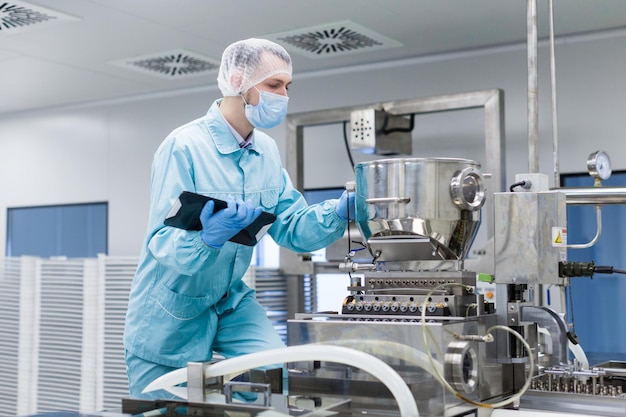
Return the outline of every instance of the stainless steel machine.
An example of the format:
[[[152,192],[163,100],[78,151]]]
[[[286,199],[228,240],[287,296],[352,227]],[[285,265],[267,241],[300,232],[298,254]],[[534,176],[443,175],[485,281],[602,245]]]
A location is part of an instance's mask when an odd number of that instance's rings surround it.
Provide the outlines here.
[[[489,361],[489,348],[479,340],[496,321],[493,306],[485,302],[483,296],[475,293],[476,273],[464,270],[463,262],[481,221],[481,209],[485,200],[485,186],[479,164],[471,160],[447,158],[397,158],[363,163],[356,165],[356,223],[371,256],[371,263],[356,263],[348,256],[342,268],[361,276],[351,278],[350,294],[344,301],[341,314],[301,314],[289,322],[289,344],[324,343],[356,347],[381,357],[404,377],[417,403],[420,415],[472,415],[477,407],[459,399],[441,383],[447,381],[455,391],[472,402],[497,397],[514,389],[510,381],[504,383],[501,377],[503,365],[494,360]],[[332,364],[309,364],[308,368],[295,367],[288,378],[290,393],[322,392],[351,398],[353,410],[361,410],[376,414],[392,414],[396,407],[392,398],[367,373]]]
[[[351,274],[350,294],[340,307],[340,314],[298,314],[288,325],[289,345],[318,343],[354,347],[375,355],[391,365],[407,381],[421,415],[474,415],[478,407],[475,403],[489,399],[503,399],[524,384],[524,361],[502,363],[498,361],[496,344],[481,341],[497,322],[493,303],[486,303],[482,295],[476,292],[476,272],[464,269],[464,262],[480,224],[493,236],[493,192],[503,188],[504,157],[503,92],[498,89],[468,93],[401,101],[290,116],[288,148],[288,168],[297,186],[302,188],[301,173],[302,126],[353,120],[353,111],[362,114],[364,108],[373,108],[395,115],[478,109],[484,109],[486,171],[490,176],[486,180],[481,167],[476,161],[459,158],[386,158],[355,165],[356,223],[360,236],[367,248],[356,257],[349,255],[342,263],[341,268]],[[327,362],[314,361],[292,365],[288,379],[289,393],[325,393],[350,398],[354,413],[368,412],[377,415],[398,414],[397,405],[388,391],[365,371]],[[281,266],[287,274],[315,274],[325,267],[285,250],[281,255]],[[519,368],[517,380],[508,376],[513,368]],[[303,311],[296,305],[294,312]],[[370,259],[364,262],[364,252]]]
[[[485,201],[484,179],[478,163],[469,160],[445,158],[396,158],[363,163],[356,165],[356,223],[371,257],[371,262],[354,262],[349,253],[341,267],[352,275],[349,295],[344,301],[340,314],[300,314],[289,322],[289,344],[327,344],[354,347],[384,359],[402,376],[410,389],[422,416],[453,416],[476,415],[478,409],[503,407],[562,411],[579,414],[626,416],[626,399],[623,395],[625,367],[617,361],[584,368],[569,352],[569,345],[577,342],[562,313],[544,306],[541,286],[551,285],[563,289],[572,277],[585,274],[586,267],[566,262],[567,236],[566,203],[580,202],[580,195],[585,194],[596,203],[607,203],[624,190],[606,190],[601,198],[597,190],[551,190],[541,188],[545,181],[540,175],[522,174],[517,184],[527,187],[494,194],[493,283],[496,289],[495,302],[488,302],[476,292],[477,272],[464,269],[464,260],[481,219],[481,209]],[[396,403],[386,390],[364,370],[319,361],[294,365],[289,375],[289,393],[316,393],[350,398],[353,412],[387,416],[397,414]]]

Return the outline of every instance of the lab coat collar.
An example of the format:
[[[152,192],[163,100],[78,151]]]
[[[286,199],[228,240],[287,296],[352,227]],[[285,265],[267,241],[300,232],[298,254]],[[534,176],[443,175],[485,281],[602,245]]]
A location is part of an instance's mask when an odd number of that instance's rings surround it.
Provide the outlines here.
[[[205,118],[207,127],[214,142],[219,152],[223,154],[230,154],[239,151],[243,151],[238,142],[238,141],[231,130],[232,128],[223,116],[219,108],[220,99],[217,99],[209,109]],[[255,139],[254,141],[255,130],[250,134],[253,135],[251,145],[246,149],[254,151],[261,154],[261,150],[255,147]]]

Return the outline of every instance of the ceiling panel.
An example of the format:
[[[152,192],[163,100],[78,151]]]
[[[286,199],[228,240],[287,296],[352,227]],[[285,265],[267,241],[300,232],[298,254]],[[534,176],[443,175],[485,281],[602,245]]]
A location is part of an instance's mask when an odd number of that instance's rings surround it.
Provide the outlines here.
[[[236,40],[251,37],[270,37],[274,34],[348,21],[401,43],[401,47],[396,47],[319,59],[313,56],[293,55],[295,70],[300,73],[322,70],[495,46],[526,42],[526,2],[521,0],[285,0],[232,0],[219,2],[210,0],[78,0],[32,0],[24,3],[53,10],[77,19],[54,25],[35,25],[13,34],[0,30],[0,75],[3,99],[0,103],[0,112],[11,112],[178,89],[216,84],[214,75],[185,79],[171,79],[135,72],[114,64],[119,60],[180,49],[218,60],[225,46]],[[626,0],[554,0],[556,36],[626,28]],[[548,0],[538,0],[539,35],[544,39],[548,33]]]

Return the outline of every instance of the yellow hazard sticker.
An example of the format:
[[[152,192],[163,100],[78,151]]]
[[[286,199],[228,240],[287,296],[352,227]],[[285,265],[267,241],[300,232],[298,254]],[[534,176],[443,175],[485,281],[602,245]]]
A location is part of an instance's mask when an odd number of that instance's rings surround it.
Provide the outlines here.
[[[567,246],[567,228],[559,227],[553,227],[552,230],[552,246],[555,247],[563,247]]]

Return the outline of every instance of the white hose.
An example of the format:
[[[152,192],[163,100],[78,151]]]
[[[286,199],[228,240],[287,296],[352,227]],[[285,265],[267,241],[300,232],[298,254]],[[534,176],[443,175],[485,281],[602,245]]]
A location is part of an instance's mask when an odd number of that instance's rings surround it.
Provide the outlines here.
[[[568,345],[570,350],[582,367],[582,369],[588,370],[589,368],[589,362],[585,352],[580,344],[574,344],[570,341],[568,341]]]
[[[205,377],[210,378],[241,372],[251,369],[281,363],[317,360],[344,364],[364,370],[371,374],[378,379],[387,387],[394,397],[402,417],[419,417],[419,413],[412,393],[400,375],[388,365],[376,357],[358,350],[340,346],[309,344],[276,349],[244,355],[224,360],[211,365],[206,368]],[[187,381],[187,368],[181,368],[157,378],[144,389],[144,393],[177,385]]]
[[[377,340],[341,339],[332,342],[333,345],[339,345],[357,349],[367,353],[372,354],[378,357],[385,356],[403,360],[409,363],[417,366],[434,376],[443,374],[443,365],[437,361],[430,362],[427,354],[417,349],[404,344],[390,341]]]
[[[577,360],[583,369],[588,370],[589,368],[589,362],[585,352],[580,344],[574,344],[570,341],[568,341],[568,346],[570,351],[574,356]],[[550,334],[548,330],[542,327],[538,327],[538,332],[547,336],[550,337]]]

